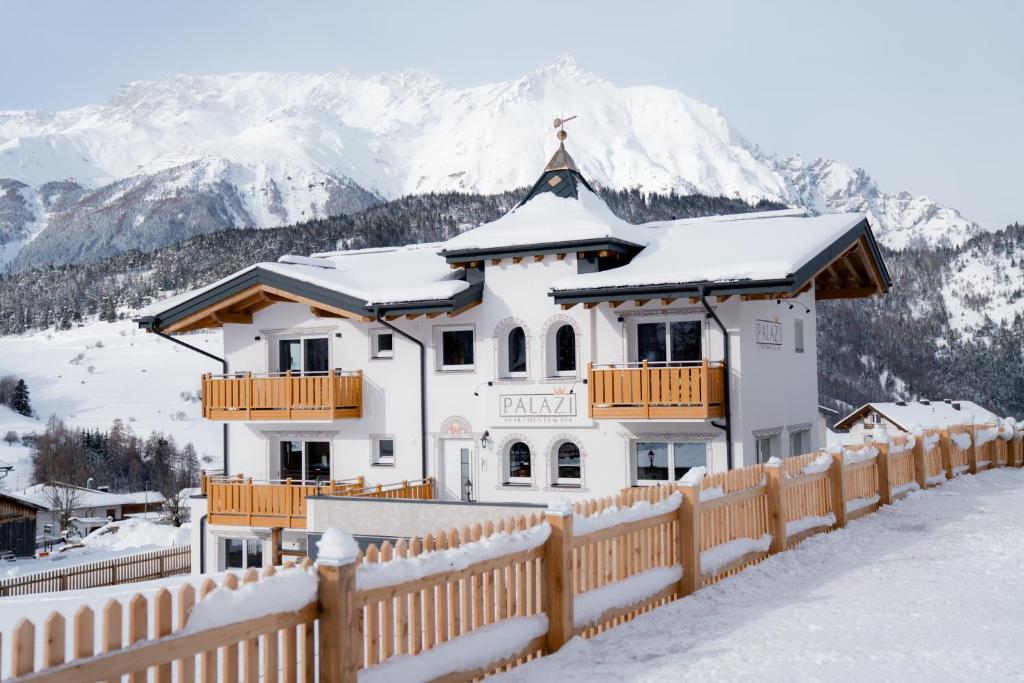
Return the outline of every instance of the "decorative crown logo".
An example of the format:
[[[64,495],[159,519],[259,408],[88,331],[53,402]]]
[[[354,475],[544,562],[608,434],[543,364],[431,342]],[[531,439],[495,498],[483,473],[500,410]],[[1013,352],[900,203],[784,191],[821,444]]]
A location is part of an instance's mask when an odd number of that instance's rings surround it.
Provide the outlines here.
[[[567,389],[564,387],[555,387],[553,390],[553,394],[559,396],[565,395],[567,393]]]

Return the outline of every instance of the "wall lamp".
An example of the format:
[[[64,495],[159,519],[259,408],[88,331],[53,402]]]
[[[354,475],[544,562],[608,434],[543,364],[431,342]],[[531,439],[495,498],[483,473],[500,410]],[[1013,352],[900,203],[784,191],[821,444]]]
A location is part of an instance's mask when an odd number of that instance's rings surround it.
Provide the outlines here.
[[[490,437],[489,430],[485,430],[480,438],[480,444],[482,449],[487,449],[490,442]]]
[[[788,309],[791,310],[796,306],[801,306],[808,315],[811,311],[811,309],[803,303],[797,300],[793,299],[776,299],[777,306],[785,302],[788,305]]]
[[[473,393],[474,396],[479,396],[479,392],[480,388],[486,385],[487,387],[493,386],[493,381],[487,381],[479,384],[475,389]]]

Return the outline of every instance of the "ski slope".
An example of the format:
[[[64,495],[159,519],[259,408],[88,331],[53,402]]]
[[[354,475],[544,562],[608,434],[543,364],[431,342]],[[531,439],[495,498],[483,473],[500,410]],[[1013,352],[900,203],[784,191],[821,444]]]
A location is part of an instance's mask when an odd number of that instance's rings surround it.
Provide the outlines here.
[[[576,638],[560,651],[495,678],[503,683],[549,681],[759,681],[975,681],[1020,680],[1024,666],[1024,621],[1020,615],[1024,589],[1020,574],[1024,561],[1024,470],[1000,469],[962,477],[929,492],[917,492],[832,534],[820,535],[720,583],[587,641]]]

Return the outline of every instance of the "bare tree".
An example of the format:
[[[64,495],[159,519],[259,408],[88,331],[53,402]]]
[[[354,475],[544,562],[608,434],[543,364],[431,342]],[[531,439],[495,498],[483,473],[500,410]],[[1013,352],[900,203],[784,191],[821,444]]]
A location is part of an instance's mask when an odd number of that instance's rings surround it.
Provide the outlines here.
[[[9,430],[4,435],[3,439],[9,446],[13,446],[17,442],[19,441],[19,437],[17,433],[13,430]]]
[[[61,533],[70,527],[71,519],[74,515],[75,510],[81,507],[83,497],[81,489],[58,482],[51,482],[44,487],[43,492],[48,505],[55,516]]]

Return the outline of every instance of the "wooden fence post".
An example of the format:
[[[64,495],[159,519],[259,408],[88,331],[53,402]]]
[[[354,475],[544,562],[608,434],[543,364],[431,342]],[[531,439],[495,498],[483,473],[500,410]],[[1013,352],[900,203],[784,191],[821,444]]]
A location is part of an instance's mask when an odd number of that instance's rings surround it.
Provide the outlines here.
[[[319,551],[317,565],[319,580],[318,592],[319,612],[319,680],[343,683],[356,683],[359,660],[358,654],[361,648],[355,602],[356,563],[358,547],[354,539],[333,528],[325,533],[318,545]]]
[[[914,441],[914,445],[912,449],[913,462],[916,482],[921,490],[927,489],[927,466],[924,449],[924,433],[917,435],[913,435]]]
[[[832,461],[829,468],[829,475],[833,513],[836,521],[833,528],[841,528],[846,526],[847,519],[846,506],[846,498],[844,480],[844,455],[841,450],[839,453],[832,453]]]
[[[975,427],[972,423],[971,425],[965,425],[964,429],[970,438],[970,446],[967,451],[968,465],[968,471],[972,474],[977,474],[978,470],[978,457],[976,445],[976,432]]]
[[[701,563],[700,504],[700,484],[680,484],[679,489],[683,497],[678,512],[678,533],[677,544],[679,561],[682,565],[683,572],[678,590],[680,597],[692,594],[700,588],[702,572]]]
[[[769,553],[774,554],[784,551],[786,547],[786,517],[783,492],[783,469],[781,463],[770,463],[765,466],[767,478],[767,486],[768,502],[772,540]]]
[[[552,531],[545,544],[544,556],[545,568],[545,579],[543,590],[547,592],[548,622],[545,650],[549,653],[556,652],[575,634],[572,570],[573,514],[572,507],[567,505],[559,508],[549,508],[544,516]]]
[[[951,442],[948,429],[942,429],[939,433],[939,444],[941,461],[947,480],[953,480],[954,474],[951,456]]]
[[[878,450],[877,462],[877,475],[879,503],[886,505],[891,504],[892,500],[892,494],[890,474],[890,458],[888,441],[871,444]]]

